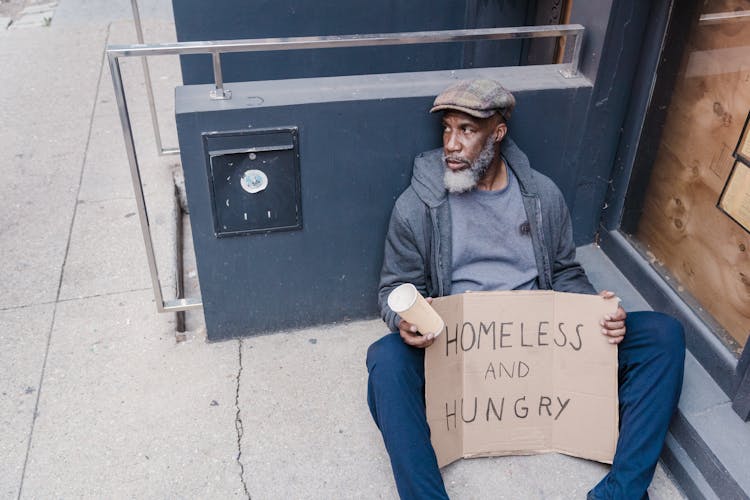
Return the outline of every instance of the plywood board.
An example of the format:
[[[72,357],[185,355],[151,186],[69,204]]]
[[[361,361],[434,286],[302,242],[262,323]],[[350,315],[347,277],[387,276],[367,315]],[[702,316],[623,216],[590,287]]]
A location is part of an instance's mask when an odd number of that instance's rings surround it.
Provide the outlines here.
[[[724,24],[696,25],[686,49],[648,189],[637,237],[669,271],[678,281],[677,288],[691,293],[701,304],[734,338],[739,346],[744,346],[750,331],[750,235],[717,206],[735,161],[733,156],[750,104],[750,22]],[[733,6],[750,3],[746,2],[709,2],[707,12],[734,10]]]

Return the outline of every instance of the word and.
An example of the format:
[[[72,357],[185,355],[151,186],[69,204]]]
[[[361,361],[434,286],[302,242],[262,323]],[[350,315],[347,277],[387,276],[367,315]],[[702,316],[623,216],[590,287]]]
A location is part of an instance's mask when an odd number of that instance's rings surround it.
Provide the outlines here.
[[[485,380],[491,379],[495,380],[505,378],[523,378],[527,376],[530,370],[529,365],[522,361],[514,362],[508,367],[507,363],[499,362],[497,364],[497,371],[495,368],[495,363],[490,362],[485,372]]]

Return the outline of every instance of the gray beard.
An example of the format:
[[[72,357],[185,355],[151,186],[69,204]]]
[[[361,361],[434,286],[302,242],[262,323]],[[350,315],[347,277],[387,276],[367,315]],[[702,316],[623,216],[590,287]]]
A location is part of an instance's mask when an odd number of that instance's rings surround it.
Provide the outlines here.
[[[444,174],[444,184],[447,190],[451,193],[461,193],[469,191],[475,188],[478,183],[486,173],[495,156],[495,146],[492,135],[487,139],[480,153],[474,162],[471,162],[469,167],[455,172],[446,166]],[[443,160],[453,159],[466,160],[459,156],[444,155]]]

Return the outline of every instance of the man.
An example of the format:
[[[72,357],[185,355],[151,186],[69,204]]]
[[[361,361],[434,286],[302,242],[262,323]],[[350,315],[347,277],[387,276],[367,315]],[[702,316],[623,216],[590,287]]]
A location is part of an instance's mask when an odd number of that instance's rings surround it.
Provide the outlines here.
[[[552,289],[565,292],[596,293],[575,257],[571,221],[562,195],[552,181],[530,167],[527,157],[508,136],[508,122],[515,105],[514,95],[492,80],[461,81],[438,96],[430,112],[443,112],[443,148],[421,154],[415,160],[411,184],[398,199],[393,210],[386,241],[379,296],[383,319],[394,332],[377,341],[368,349],[368,405],[383,436],[400,496],[404,499],[448,498],[430,441],[424,403],[424,349],[435,341],[431,335],[423,336],[387,306],[386,299],[391,290],[403,282],[413,283],[424,296],[435,297],[477,290]],[[620,307],[615,315],[601,319],[602,334],[618,346],[620,434],[611,471],[587,495],[592,499],[645,499],[681,388],[684,358],[684,339],[681,325],[669,316],[653,312],[626,313]],[[614,294],[604,291],[601,296],[614,300]]]

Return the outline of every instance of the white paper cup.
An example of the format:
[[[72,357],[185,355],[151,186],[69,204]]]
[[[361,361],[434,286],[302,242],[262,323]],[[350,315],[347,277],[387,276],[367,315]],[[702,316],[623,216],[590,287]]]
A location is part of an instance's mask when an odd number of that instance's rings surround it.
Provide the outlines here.
[[[390,308],[405,320],[417,327],[419,333],[423,335],[432,334],[436,336],[440,334],[444,327],[444,322],[440,316],[417,290],[413,284],[409,283],[404,283],[393,290],[389,295],[387,301]]]

